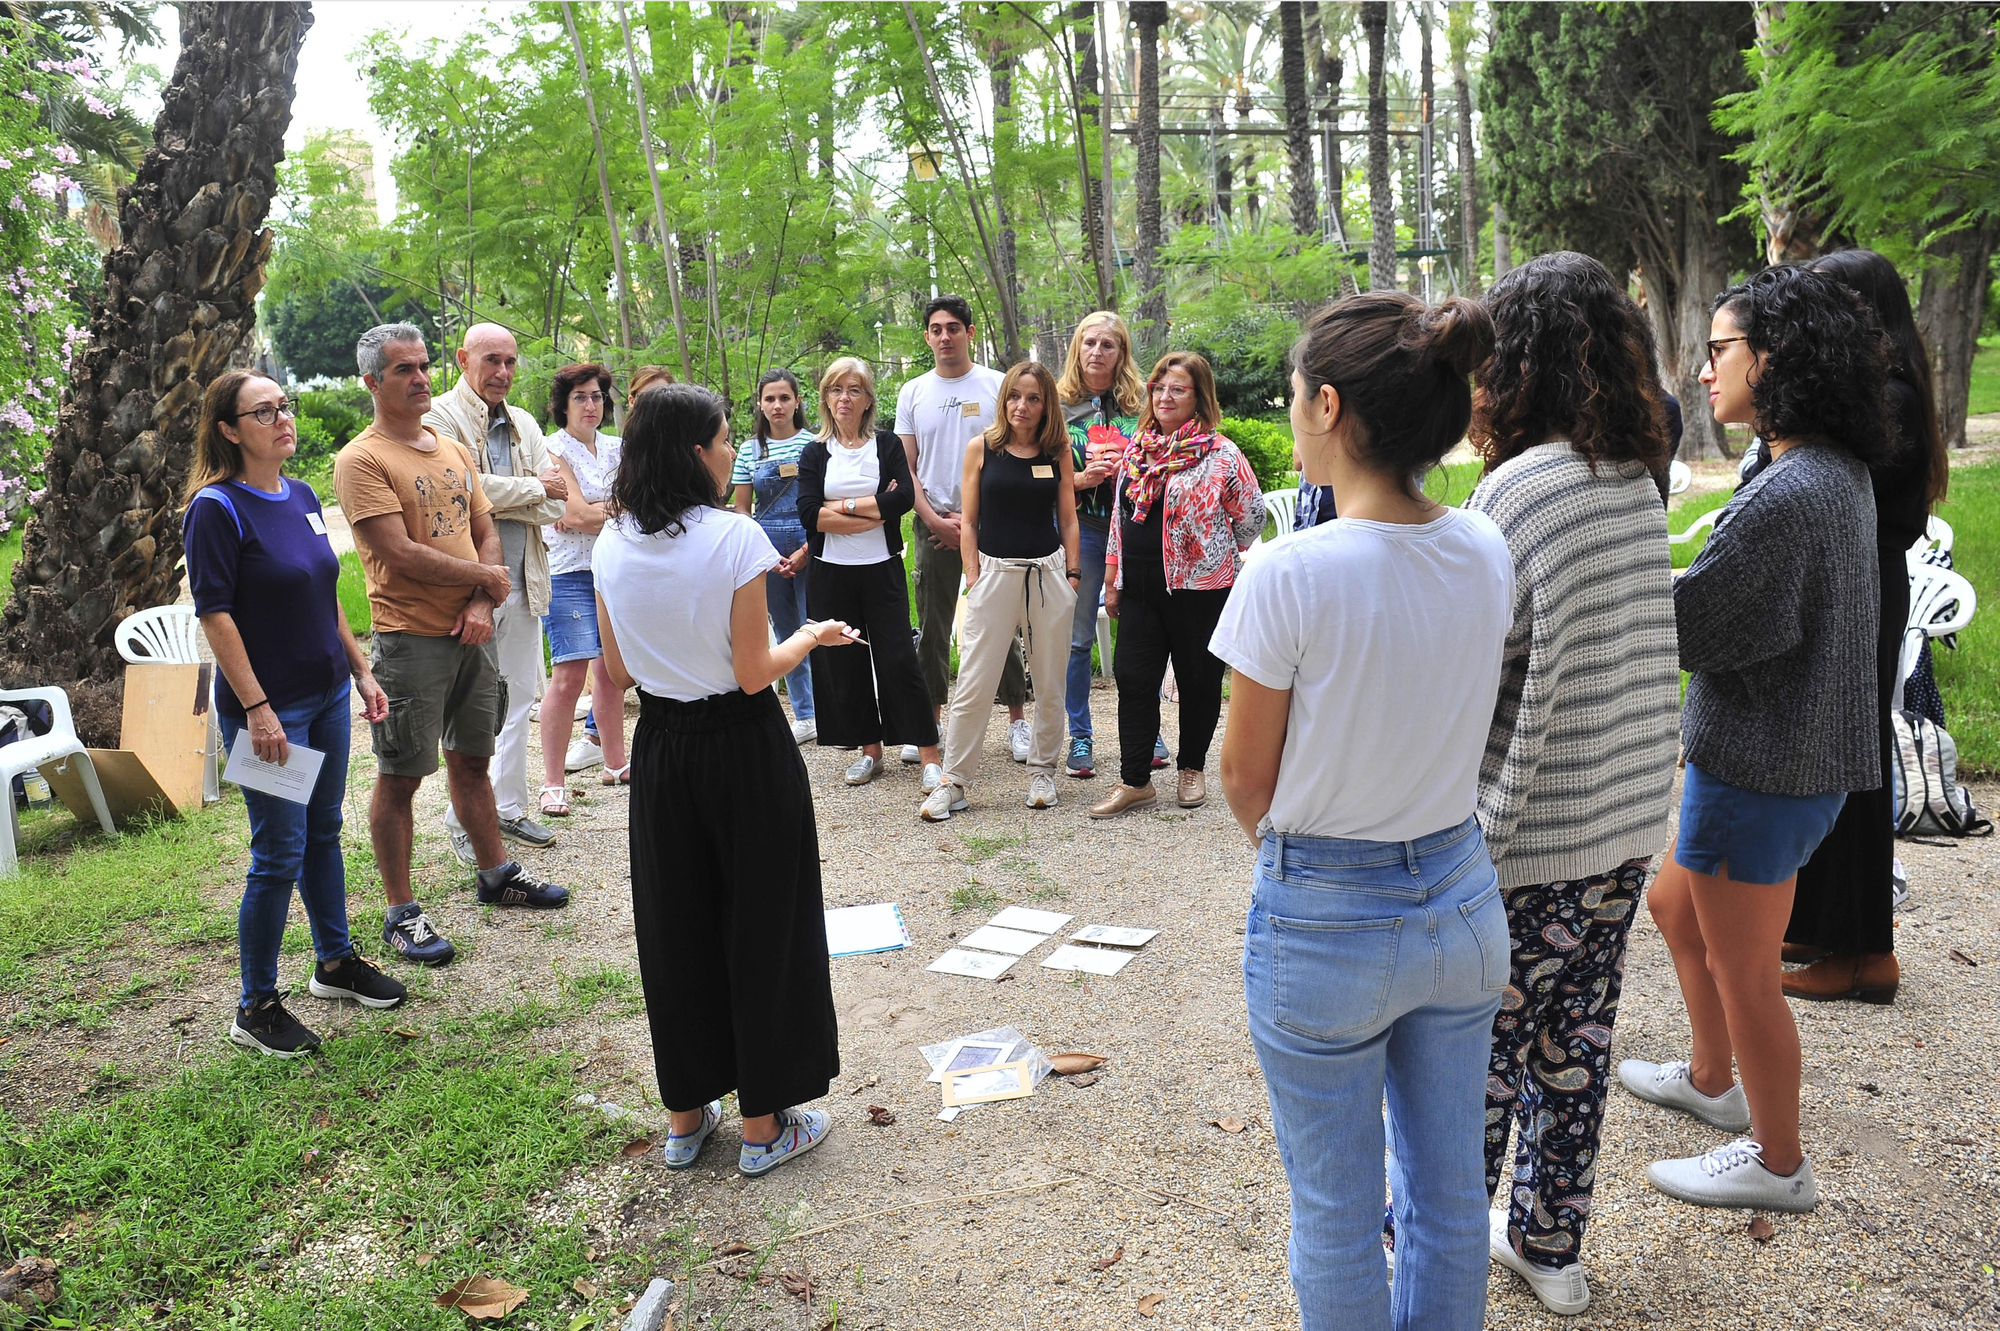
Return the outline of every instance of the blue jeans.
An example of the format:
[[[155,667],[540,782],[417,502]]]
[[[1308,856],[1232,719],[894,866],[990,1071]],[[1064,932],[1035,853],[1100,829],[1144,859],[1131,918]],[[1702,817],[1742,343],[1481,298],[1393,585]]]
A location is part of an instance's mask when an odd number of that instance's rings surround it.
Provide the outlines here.
[[[1407,843],[1267,835],[1259,852],[1243,956],[1250,1034],[1267,1083],[1276,1137],[1292,1191],[1291,1273],[1305,1331],[1480,1331],[1489,1265],[1483,1148],[1486,1074],[1495,1015],[1511,974],[1508,923],[1493,867],[1474,819],[1457,826]],[[1382,1248],[1385,1090],[1394,1160],[1388,1168],[1397,1238],[1396,1281],[1388,1287]]]
[[[247,789],[243,791],[251,834],[251,862],[239,915],[239,947],[243,1005],[277,994],[279,953],[295,883],[305,907],[317,958],[325,964],[341,960],[354,952],[348,934],[343,860],[340,841],[351,735],[350,684],[343,679],[332,691],[276,710],[289,742],[324,752],[325,758],[308,806]],[[225,752],[246,723],[222,714],[219,718]]]
[[[795,577],[787,578],[774,570],[765,575],[768,614],[775,634],[780,641],[795,633],[809,617],[807,610],[807,586],[811,561]],[[809,663],[803,662],[784,676],[786,690],[796,720],[807,720],[816,717]],[[779,552],[788,555],[804,543],[803,527],[794,527],[799,539],[788,548],[779,543]],[[767,527],[767,532],[777,541],[778,533]]]
[[[1071,737],[1091,738],[1093,733],[1090,709],[1091,652],[1096,640],[1097,619],[1105,576],[1108,532],[1079,522],[1081,579],[1078,587],[1066,681],[1066,705]],[[1112,663],[1105,661],[1102,667],[1108,672]]]

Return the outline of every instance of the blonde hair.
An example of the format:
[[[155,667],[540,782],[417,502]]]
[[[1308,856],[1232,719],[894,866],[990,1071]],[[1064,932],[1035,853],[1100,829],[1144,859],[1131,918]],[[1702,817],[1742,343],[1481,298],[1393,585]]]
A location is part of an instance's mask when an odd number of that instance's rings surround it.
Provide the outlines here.
[[[1007,417],[1006,403],[1020,378],[1035,377],[1043,394],[1043,414],[1034,439],[1044,456],[1057,459],[1069,449],[1069,436],[1055,393],[1055,380],[1046,367],[1037,362],[1020,361],[1007,370],[999,387],[995,411],[996,421],[981,435],[988,451],[1004,448],[1011,435],[1011,425]]]
[[[843,356],[834,360],[825,368],[818,382],[817,391],[820,401],[820,412],[824,427],[831,434],[837,434],[835,419],[828,404],[828,392],[844,378],[852,376],[860,379],[868,395],[868,405],[861,421],[861,433],[864,438],[873,436],[877,394],[873,374],[866,362],[855,356]]]
[[[1111,391],[1123,411],[1138,414],[1146,402],[1146,390],[1133,362],[1129,329],[1120,315],[1111,311],[1095,311],[1083,317],[1073,333],[1061,375],[1057,382],[1057,397],[1062,404],[1082,402],[1088,395],[1081,368],[1081,344],[1085,333],[1092,328],[1101,325],[1109,328],[1119,340],[1121,353],[1112,375]]]
[[[262,374],[245,370],[229,370],[218,376],[205,390],[195,439],[194,458],[190,467],[183,503],[189,505],[204,487],[230,480],[243,470],[243,455],[240,445],[223,434],[221,427],[225,422],[234,423],[238,415],[238,402],[243,386],[255,380],[269,380]]]
[[[1215,432],[1220,428],[1221,414],[1212,368],[1203,355],[1190,351],[1171,351],[1160,357],[1146,381],[1147,395],[1138,423],[1140,431],[1161,431],[1150,391],[1168,370],[1179,369],[1188,375],[1193,385],[1194,403],[1193,418],[1199,421],[1206,431]]]
[[[647,388],[657,384],[671,384],[677,382],[676,377],[663,366],[655,365],[640,366],[633,371],[628,388],[628,405],[636,400],[639,394]]]

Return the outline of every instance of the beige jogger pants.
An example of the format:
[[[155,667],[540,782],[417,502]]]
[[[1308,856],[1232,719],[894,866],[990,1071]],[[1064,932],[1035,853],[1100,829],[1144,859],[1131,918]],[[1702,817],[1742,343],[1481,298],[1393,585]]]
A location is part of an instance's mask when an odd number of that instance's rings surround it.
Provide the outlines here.
[[[959,645],[960,668],[946,719],[943,757],[944,779],[966,789],[978,772],[983,742],[992,713],[995,690],[1017,630],[1025,632],[1028,670],[1034,684],[1030,774],[1056,772],[1066,731],[1065,682],[1076,593],[1067,580],[1064,553],[1061,548],[1041,560],[981,558],[979,576],[969,589]]]

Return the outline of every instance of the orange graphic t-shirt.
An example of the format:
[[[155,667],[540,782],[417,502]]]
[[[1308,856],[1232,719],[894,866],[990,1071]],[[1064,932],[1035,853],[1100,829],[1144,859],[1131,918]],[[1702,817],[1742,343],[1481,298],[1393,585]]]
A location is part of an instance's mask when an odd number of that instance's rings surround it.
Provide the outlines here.
[[[446,637],[475,590],[470,586],[435,585],[392,574],[361,531],[360,523],[371,518],[400,512],[410,538],[457,558],[473,561],[479,559],[471,531],[472,519],[492,510],[470,457],[457,441],[441,438],[427,425],[422,429],[436,446],[428,450],[390,439],[372,425],[341,449],[334,466],[334,486],[345,516],[354,529],[356,546],[363,564],[374,629]]]

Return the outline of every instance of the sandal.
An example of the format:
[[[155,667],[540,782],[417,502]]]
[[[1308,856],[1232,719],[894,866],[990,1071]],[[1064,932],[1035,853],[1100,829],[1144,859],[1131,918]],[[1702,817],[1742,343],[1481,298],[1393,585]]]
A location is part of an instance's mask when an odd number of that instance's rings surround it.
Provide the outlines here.
[[[566,787],[561,785],[543,786],[539,794],[539,809],[542,815],[549,817],[564,817],[570,814]]]
[[[606,786],[630,785],[631,762],[622,767],[612,768],[608,764],[604,766],[600,776],[600,783]]]

